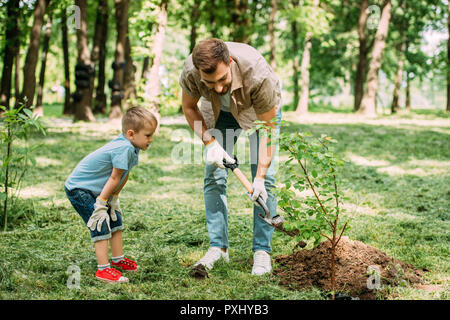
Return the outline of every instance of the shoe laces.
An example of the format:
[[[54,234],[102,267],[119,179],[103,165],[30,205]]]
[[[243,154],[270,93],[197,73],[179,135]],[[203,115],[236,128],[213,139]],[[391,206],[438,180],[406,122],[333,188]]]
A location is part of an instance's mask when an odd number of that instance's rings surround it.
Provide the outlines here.
[[[117,275],[121,276],[122,275],[121,272],[113,268],[108,268],[103,270],[115,276]]]
[[[254,260],[254,266],[262,267],[267,268],[265,267],[270,266],[270,255],[265,252],[259,251],[255,253]]]
[[[212,260],[216,260],[221,257],[220,256],[221,254],[220,249],[217,249],[213,247],[212,249],[211,247],[200,261],[204,261],[208,262]]]
[[[126,258],[124,258],[124,259],[120,261],[120,263],[125,264],[132,267],[133,265],[134,267],[134,265],[133,261],[130,260]]]

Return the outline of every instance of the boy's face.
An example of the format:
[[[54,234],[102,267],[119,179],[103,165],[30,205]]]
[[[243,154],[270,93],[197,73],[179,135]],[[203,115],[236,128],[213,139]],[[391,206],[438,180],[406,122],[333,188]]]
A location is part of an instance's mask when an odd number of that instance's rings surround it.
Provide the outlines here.
[[[156,129],[156,125],[153,121],[151,122],[147,122],[145,126],[140,130],[136,132],[135,130],[131,129],[128,130],[127,134],[130,141],[133,145],[135,147],[137,147],[142,150],[147,150],[150,144],[152,143],[153,139],[153,135]]]

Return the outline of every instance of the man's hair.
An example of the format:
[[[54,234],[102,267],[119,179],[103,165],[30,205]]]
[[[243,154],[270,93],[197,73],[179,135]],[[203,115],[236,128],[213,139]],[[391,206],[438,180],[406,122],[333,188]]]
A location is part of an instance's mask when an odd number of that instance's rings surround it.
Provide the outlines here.
[[[148,123],[156,126],[157,128],[158,122],[157,117],[150,111],[142,107],[130,107],[126,112],[122,118],[122,131],[125,135],[128,130],[132,129],[136,132],[138,132]],[[154,124],[152,124],[153,120]]]
[[[202,41],[197,44],[194,48],[192,54],[192,58],[194,66],[198,69],[208,74],[210,74],[216,71],[218,63],[223,62],[227,65],[229,64],[230,56],[229,51],[226,45],[222,40],[215,38],[211,38]]]

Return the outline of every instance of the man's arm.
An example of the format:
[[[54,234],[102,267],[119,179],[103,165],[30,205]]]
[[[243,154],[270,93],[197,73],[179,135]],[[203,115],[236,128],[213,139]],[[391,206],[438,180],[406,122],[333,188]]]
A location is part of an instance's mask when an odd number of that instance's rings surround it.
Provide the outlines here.
[[[119,186],[121,178],[125,170],[121,169],[113,168],[112,172],[110,177],[103,188],[101,194],[97,197],[105,201],[107,201],[109,198],[117,188]],[[123,183],[122,188],[124,184],[125,183]]]
[[[263,133],[260,137],[258,159],[258,163],[256,177],[258,178],[265,179],[265,176],[273,158],[275,151],[275,144],[266,145],[270,142],[269,136]],[[276,123],[272,123],[271,121],[276,115],[276,107],[275,107],[266,112],[261,114],[257,114],[258,120],[265,122],[267,126],[271,126],[272,130],[276,130]]]
[[[197,105],[199,99],[191,96],[183,91],[182,94],[182,109],[188,123],[193,130],[197,136],[199,136],[205,145],[211,142],[213,138],[208,131],[205,121]],[[201,126],[197,125],[201,122]]]

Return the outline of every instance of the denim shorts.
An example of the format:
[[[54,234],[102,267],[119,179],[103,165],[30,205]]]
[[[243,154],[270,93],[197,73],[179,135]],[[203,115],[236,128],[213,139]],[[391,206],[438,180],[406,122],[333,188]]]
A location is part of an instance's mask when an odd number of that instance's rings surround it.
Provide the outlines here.
[[[65,186],[65,191],[68,198],[74,208],[81,217],[86,225],[88,222],[94,210],[94,206],[97,197],[90,191],[82,189],[78,189],[68,190]],[[91,236],[92,242],[96,242],[102,240],[109,239],[112,237],[112,233],[123,229],[122,219],[122,215],[116,210],[117,221],[113,221],[110,218],[110,224],[111,232],[108,228],[106,222],[102,223],[102,227],[100,232],[96,229],[93,231],[88,228]],[[108,214],[110,214],[110,208],[108,208]]]

